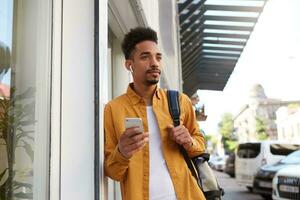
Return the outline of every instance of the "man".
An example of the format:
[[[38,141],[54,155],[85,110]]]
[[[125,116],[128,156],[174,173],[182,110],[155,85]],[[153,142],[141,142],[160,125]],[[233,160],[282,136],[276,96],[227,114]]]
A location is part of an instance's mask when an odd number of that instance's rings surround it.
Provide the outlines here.
[[[179,150],[178,145],[182,145],[191,157],[201,154],[205,149],[203,136],[200,134],[192,105],[188,97],[182,94],[180,95],[181,117],[181,125],[177,127],[172,127],[172,119],[169,113],[166,92],[157,86],[161,72],[161,66],[162,54],[158,49],[156,32],[149,28],[137,27],[126,34],[122,44],[122,49],[126,59],[125,64],[126,68],[132,73],[133,79],[133,83],[129,84],[128,88],[126,93],[109,102],[106,106],[104,115],[105,131],[105,174],[115,180],[121,182],[122,198],[126,200],[196,200],[205,199],[195,180],[191,174]],[[141,133],[139,128],[135,127],[125,129],[124,118],[142,118],[145,133]]]

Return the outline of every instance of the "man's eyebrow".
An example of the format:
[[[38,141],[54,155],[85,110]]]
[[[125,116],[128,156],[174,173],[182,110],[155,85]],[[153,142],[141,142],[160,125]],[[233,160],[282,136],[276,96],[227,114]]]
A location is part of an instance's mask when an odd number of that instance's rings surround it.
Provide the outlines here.
[[[144,55],[148,55],[152,53],[149,52],[143,52],[139,55],[141,56]],[[162,53],[158,52],[159,53],[155,53],[157,54],[155,55],[162,56]]]
[[[151,53],[149,52],[142,52],[140,53],[141,57],[143,55],[149,55]]]

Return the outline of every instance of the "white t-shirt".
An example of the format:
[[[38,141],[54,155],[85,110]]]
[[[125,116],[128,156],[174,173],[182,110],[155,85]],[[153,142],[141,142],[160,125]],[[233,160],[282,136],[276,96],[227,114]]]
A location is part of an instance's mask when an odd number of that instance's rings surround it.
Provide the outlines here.
[[[162,152],[162,145],[161,141],[160,132],[155,114],[154,114],[152,106],[147,106],[147,118],[149,130],[149,135],[150,139],[149,143],[150,157],[150,166],[149,189],[149,200],[177,200],[175,192],[171,178]]]

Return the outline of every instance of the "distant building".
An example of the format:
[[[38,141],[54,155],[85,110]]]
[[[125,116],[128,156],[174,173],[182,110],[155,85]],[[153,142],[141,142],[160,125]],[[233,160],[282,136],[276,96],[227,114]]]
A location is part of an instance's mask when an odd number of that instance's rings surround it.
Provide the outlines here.
[[[246,142],[257,141],[257,137],[258,135],[256,129],[257,119],[263,120],[266,125],[266,132],[270,139],[277,139],[278,137],[276,123],[275,124],[276,116],[276,112],[278,108],[282,106],[286,106],[292,103],[300,103],[300,101],[283,101],[279,99],[273,99],[266,96],[263,88],[260,84],[256,84],[250,91],[249,102],[243,106],[238,114],[234,118],[234,130],[239,142]]]
[[[300,106],[296,107],[288,106],[283,106],[285,107],[280,107],[276,112],[276,120],[278,135],[278,139],[280,140],[284,140],[289,142],[293,141],[294,143],[295,141],[300,142]]]

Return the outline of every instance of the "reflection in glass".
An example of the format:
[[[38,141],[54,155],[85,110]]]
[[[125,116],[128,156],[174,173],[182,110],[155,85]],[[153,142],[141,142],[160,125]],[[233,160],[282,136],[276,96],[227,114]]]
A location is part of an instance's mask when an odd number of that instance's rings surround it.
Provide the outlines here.
[[[38,55],[36,47],[37,45],[37,19],[38,12],[31,12],[36,8],[37,1],[5,0],[0,0],[0,200],[23,199],[33,199],[34,155],[36,116],[35,112],[36,100],[36,79],[35,75],[36,71],[36,64]]]

